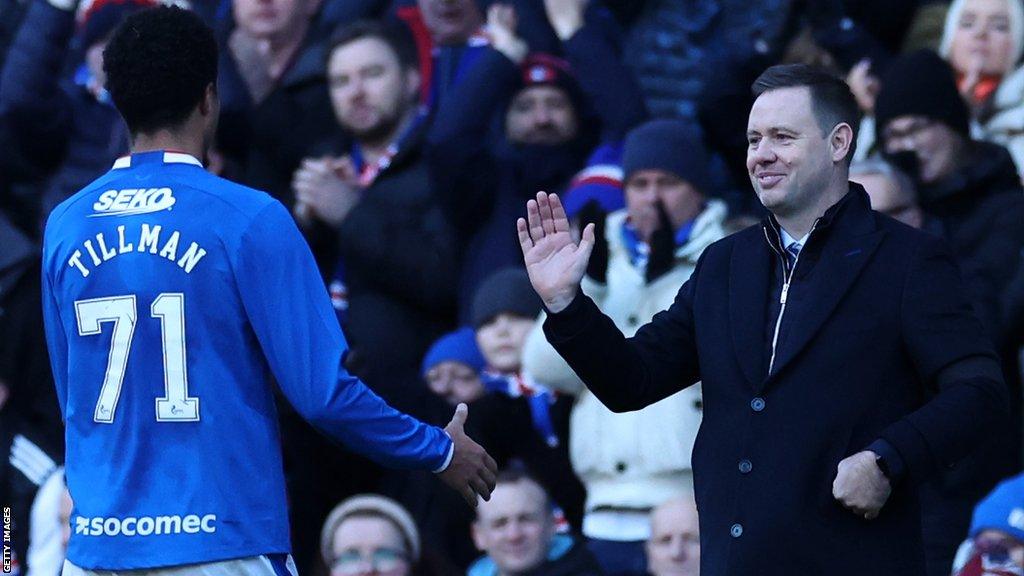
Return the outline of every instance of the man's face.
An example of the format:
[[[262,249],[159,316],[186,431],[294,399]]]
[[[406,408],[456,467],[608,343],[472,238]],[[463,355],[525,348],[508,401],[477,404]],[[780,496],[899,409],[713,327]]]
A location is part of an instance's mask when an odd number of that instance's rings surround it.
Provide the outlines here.
[[[887,153],[892,154],[903,152],[912,152],[917,160],[918,172],[917,176],[922,183],[931,184],[940,181],[954,172],[958,165],[958,156],[964,145],[964,138],[943,123],[923,117],[915,116],[900,116],[890,121],[883,131],[883,143]]]
[[[902,190],[897,182],[892,178],[884,174],[876,173],[851,176],[851,180],[860,184],[864,187],[869,196],[872,209],[896,219],[915,228],[920,228],[923,223],[923,214],[911,192]]]
[[[480,501],[477,510],[477,518],[472,527],[473,538],[478,549],[487,553],[497,566],[500,573],[506,575],[522,573],[539,566],[544,560],[554,532],[554,523],[550,512],[547,508],[548,499],[542,488],[530,480],[524,479],[516,482],[499,484],[492,493],[490,501]]]
[[[658,507],[651,515],[651,535],[646,544],[648,570],[654,576],[698,576],[700,563],[700,545],[698,519],[696,507],[692,500],[675,500]]]
[[[777,216],[783,217],[797,213],[816,203],[816,198],[827,187],[834,165],[831,141],[832,133],[824,134],[813,112],[810,90],[805,87],[773,89],[759,96],[751,109],[747,129],[748,145],[746,164],[751,182],[762,204]]]
[[[542,85],[529,87],[519,91],[513,98],[506,116],[506,132],[509,140],[519,144],[542,145],[562,144],[572,139],[577,134],[577,118],[571,100],[562,89],[551,86]]]
[[[461,362],[455,361],[445,361],[439,363],[427,371],[426,378],[429,387],[433,393],[443,398],[450,404],[454,406],[460,403],[469,403],[481,397],[485,391],[478,373],[471,367]]]
[[[291,39],[301,32],[311,18],[319,4],[319,0],[234,0],[234,16],[236,25],[251,37],[263,40],[279,41],[285,39]]]
[[[331,99],[336,116],[343,128],[353,133],[360,140],[373,140],[386,137],[396,128],[413,104],[419,81],[418,73],[414,70],[403,70],[396,54],[386,43],[377,38],[367,37],[337,47],[331,55],[327,69]]]
[[[436,44],[441,45],[457,45],[466,43],[471,36],[480,28],[483,22],[483,18],[475,0],[418,0],[418,5],[426,26]]]
[[[1011,66],[1013,42],[1011,36],[1008,0],[967,0],[964,4],[952,40],[949,57],[952,65],[960,74],[967,74],[974,68],[984,74],[1001,75],[1007,72]]]
[[[522,359],[522,350],[526,339],[534,324],[535,319],[507,313],[502,313],[477,329],[476,334],[477,342],[483,356],[491,369],[504,373],[511,373],[519,371]]]
[[[703,195],[692,185],[667,171],[655,169],[635,171],[625,183],[625,198],[631,224],[645,241],[649,241],[651,234],[660,227],[658,208],[659,201],[665,209],[674,230],[678,229],[682,224],[699,214],[704,201]]]

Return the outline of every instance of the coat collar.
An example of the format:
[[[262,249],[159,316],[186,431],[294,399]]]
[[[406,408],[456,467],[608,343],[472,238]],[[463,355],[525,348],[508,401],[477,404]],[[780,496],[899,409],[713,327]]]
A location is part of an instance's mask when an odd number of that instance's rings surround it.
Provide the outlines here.
[[[879,231],[865,191],[860,185],[850,182],[850,191],[818,220],[805,248],[807,257],[818,262],[801,261],[792,272],[793,283],[810,283],[804,290],[813,296],[797,307],[787,308],[787,323],[791,326],[792,336],[786,346],[778,350],[773,375],[768,375],[763,350],[766,323],[776,321],[767,317],[768,299],[771,295],[771,266],[788,266],[788,261],[782,255],[778,224],[771,215],[762,223],[760,234],[744,234],[732,253],[729,282],[730,318],[735,349],[744,375],[757,389],[766,384],[766,380],[778,375],[807,346],[849,289],[876,249],[884,233]],[[819,267],[816,274],[807,277],[804,271],[810,266]]]

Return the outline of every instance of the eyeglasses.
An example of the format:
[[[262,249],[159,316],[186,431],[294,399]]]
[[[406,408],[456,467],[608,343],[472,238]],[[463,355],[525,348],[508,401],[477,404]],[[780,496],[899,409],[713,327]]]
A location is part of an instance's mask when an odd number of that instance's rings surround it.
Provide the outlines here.
[[[334,561],[331,566],[332,575],[354,575],[363,572],[368,568],[377,572],[389,572],[401,566],[408,561],[407,555],[399,550],[388,548],[377,548],[367,557],[357,550],[348,550],[340,554]]]

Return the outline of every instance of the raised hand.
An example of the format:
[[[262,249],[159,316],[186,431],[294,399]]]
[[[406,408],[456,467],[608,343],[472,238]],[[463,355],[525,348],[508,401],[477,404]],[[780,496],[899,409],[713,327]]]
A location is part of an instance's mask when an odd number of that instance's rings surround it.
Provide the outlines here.
[[[497,464],[482,447],[465,434],[464,425],[469,412],[466,404],[460,402],[451,421],[444,429],[454,443],[454,451],[452,459],[448,466],[439,476],[449,486],[461,494],[467,503],[475,508],[478,502],[478,496],[486,501],[490,499],[490,495],[496,484]]]
[[[527,202],[527,219],[519,218],[517,222],[518,235],[531,283],[549,311],[556,313],[566,308],[578,292],[580,283],[586,271],[589,258],[595,243],[594,224],[587,224],[578,245],[573,241],[565,211],[557,195],[538,191],[536,199]]]
[[[833,484],[833,496],[845,507],[868,520],[876,518],[891,493],[891,484],[878,466],[876,453],[869,451],[862,451],[843,460],[839,463],[836,477]]]
[[[515,33],[518,22],[515,10],[512,6],[503,4],[492,4],[488,10],[487,19],[487,29],[490,36],[492,47],[503,54],[518,65],[525,59],[529,50],[528,45]]]
[[[583,25],[584,19],[584,12],[590,0],[544,0],[547,17],[560,40],[565,41],[572,37]]]

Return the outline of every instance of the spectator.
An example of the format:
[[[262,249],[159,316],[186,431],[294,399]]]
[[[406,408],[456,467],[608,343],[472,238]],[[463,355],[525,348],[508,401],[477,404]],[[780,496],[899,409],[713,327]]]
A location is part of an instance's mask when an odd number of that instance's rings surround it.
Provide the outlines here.
[[[329,151],[329,155],[304,159],[291,182],[297,201],[294,212],[317,251],[322,269],[328,273],[333,304],[352,348],[345,365],[393,405],[434,421],[445,421],[447,413],[433,419],[419,408],[418,400],[428,395],[420,379],[420,360],[429,345],[454,323],[454,302],[456,255],[449,227],[435,197],[435,187],[423,155],[424,130],[428,124],[416,106],[419,81],[412,44],[396,28],[362,22],[339,29],[324,57],[331,80],[330,96],[335,115],[330,122],[334,135],[309,149]],[[356,492],[372,490],[377,484],[378,468],[328,446],[307,427],[296,421],[285,449],[294,454],[295,475],[291,485],[294,498],[302,500],[292,514],[310,517],[300,522],[309,530],[319,525],[331,504]],[[323,470],[325,452],[334,456],[329,463],[346,481],[333,483]],[[297,547],[297,562],[310,557]]]
[[[972,119],[972,133],[976,138],[990,141],[1007,147],[1014,159],[1018,173],[1024,177],[1024,68],[1021,64],[1021,57],[1024,52],[1024,3],[1020,0],[956,0],[950,5],[939,53],[949,61],[956,73],[958,89],[970,108]]]
[[[917,199],[917,195],[912,181],[906,175],[892,167],[889,163],[879,159],[856,161],[851,165],[850,174],[851,180],[863,186],[870,199],[872,209],[887,215],[915,228],[924,228],[925,217]]]
[[[569,416],[572,409],[573,397],[553,391],[522,368],[523,343],[541,309],[540,300],[532,289],[525,271],[518,268],[507,268],[491,274],[479,287],[473,301],[472,316],[477,342],[487,364],[482,379],[489,393],[473,405],[474,416],[469,425],[474,435],[502,467],[506,467],[514,460],[518,460],[542,485],[561,509],[572,526],[580,528],[585,492],[569,461]]]
[[[53,207],[105,172],[116,158],[128,150],[128,131],[104,88],[103,50],[116,25],[128,15],[152,4],[149,0],[95,0],[85,13],[82,25],[74,35],[76,0],[33,0],[7,56],[0,81],[0,108],[4,108],[23,154],[36,165],[60,162],[43,186],[40,219],[44,218]],[[73,37],[84,53],[84,60],[77,65],[73,77],[62,73]]]
[[[975,507],[968,537],[958,551],[954,569],[955,576],[1012,576],[1024,573],[1024,474],[1002,482]]]
[[[491,6],[488,23],[493,43],[455,89],[439,112],[431,135],[432,155],[438,170],[445,178],[444,197],[466,250],[459,288],[460,318],[468,319],[469,305],[478,284],[495,269],[522,264],[507,223],[521,212],[521,203],[538,190],[561,190],[581,167],[603,131],[608,140],[617,140],[644,116],[638,90],[625,67],[620,64],[614,46],[601,26],[584,20],[581,2],[547,2],[548,17],[557,30],[569,63],[545,54],[528,55],[528,46],[516,33],[516,13],[506,6]],[[587,114],[591,105],[598,112],[599,122]]]
[[[700,560],[700,544],[697,507],[692,498],[676,498],[663,503],[651,512],[651,535],[646,544],[646,549],[648,572],[653,576],[699,576]]]
[[[333,576],[347,576],[367,574],[387,574],[391,576],[410,576],[424,573],[420,570],[421,546],[419,530],[408,512],[397,503],[383,496],[364,494],[351,497],[337,505],[330,513],[322,528],[320,540],[322,558]]]
[[[477,548],[486,555],[470,566],[468,576],[508,576],[519,575],[542,576],[554,575],[565,576],[586,576],[602,574],[599,568],[585,547],[573,541],[571,536],[557,534],[548,496],[538,482],[519,471],[506,471],[499,474],[496,486],[489,502],[481,502],[477,508],[477,517],[473,524],[472,535]]]
[[[945,472],[922,490],[923,527],[930,574],[948,573],[956,546],[966,529],[973,504],[1001,478],[1020,468],[1020,376],[1014,373],[1012,355],[1001,318],[1000,307],[1004,293],[1015,270],[1013,265],[1024,244],[1024,195],[1012,158],[1003,146],[970,139],[969,114],[948,65],[933,52],[921,51],[894,60],[885,74],[875,107],[877,126],[885,155],[914,178],[924,212],[938,222],[938,231],[949,242],[963,272],[968,297],[1001,356],[1010,393],[1013,424],[976,449],[959,467]]]
[[[222,102],[220,122],[217,135],[218,145],[231,162],[240,165],[243,183],[268,192],[290,207],[294,201],[289,183],[301,160],[309,155],[313,146],[333,134],[335,126],[324,71],[324,51],[330,32],[330,23],[321,17],[321,0],[236,0],[232,5],[234,27],[222,31],[221,45],[226,47],[220,54],[218,85]]]
[[[626,139],[623,160],[626,209],[594,218],[602,230],[595,234],[604,241],[594,250],[582,288],[628,337],[673,301],[680,286],[688,279],[705,247],[725,236],[723,225],[727,212],[722,200],[708,200],[702,192],[707,182],[706,153],[681,121],[656,119],[633,130]],[[543,335],[543,317],[533,327],[524,352],[525,370],[554,387],[580,396],[573,410],[570,432],[572,465],[588,490],[583,532],[606,573],[644,573],[644,542],[650,538],[649,511],[664,501],[693,492],[690,456],[702,415],[700,386],[691,387],[638,412],[615,414],[591,394]]]
[[[481,354],[475,340],[475,334],[471,328],[461,328],[442,337],[433,344],[424,358],[422,371],[430,389],[434,394],[443,398],[449,405],[454,406],[460,403],[470,403],[482,397],[486,393],[479,375],[485,366],[485,360]]]
[[[421,96],[424,104],[435,110],[445,99],[455,84],[461,80],[467,71],[484,52],[490,42],[483,28],[484,18],[480,4],[475,0],[419,0],[413,5],[397,7],[396,15],[410,27],[415,38],[420,57],[420,70],[423,77]]]
[[[332,101],[338,122],[351,141],[338,157],[306,158],[292,180],[298,218],[307,222],[313,218],[330,229],[336,261],[331,289],[352,349],[347,365],[380,394],[394,401],[410,383],[418,382],[421,359],[428,346],[454,322],[456,255],[453,235],[436,197],[436,186],[423,153],[426,119],[416,105],[420,79],[412,45],[395,30],[371,23],[357,23],[341,29],[332,40],[327,61]]]

